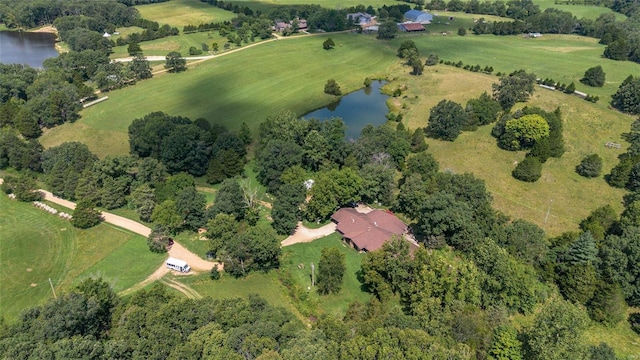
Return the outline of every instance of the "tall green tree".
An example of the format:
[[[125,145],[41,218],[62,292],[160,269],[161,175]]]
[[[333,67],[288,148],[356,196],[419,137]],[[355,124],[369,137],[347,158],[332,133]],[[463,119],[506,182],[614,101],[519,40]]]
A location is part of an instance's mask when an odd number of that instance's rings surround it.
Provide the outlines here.
[[[285,234],[289,235],[293,233],[301,216],[300,206],[305,199],[306,191],[305,186],[301,183],[292,183],[284,184],[279,188],[278,195],[273,204],[272,212],[271,216],[273,220],[272,227],[280,234]]]
[[[346,266],[345,254],[335,247],[322,249],[320,259],[318,263],[317,278],[317,284],[318,292],[324,295],[334,293],[339,293],[341,289]]]
[[[536,78],[536,74],[530,74],[523,70],[519,70],[500,78],[500,84],[492,84],[493,93],[493,97],[501,106],[503,110],[509,110],[518,102],[526,102],[532,94],[534,90],[534,85]]]
[[[149,79],[153,77],[150,64],[148,60],[142,54],[136,54],[132,60],[129,65],[129,69],[133,74],[137,80]]]
[[[429,124],[425,129],[426,134],[431,137],[444,140],[452,141],[456,139],[468,121],[467,115],[461,105],[452,101],[446,100],[441,100],[435,107],[430,110]]]
[[[360,200],[360,192],[362,188],[362,179],[356,171],[350,168],[344,168],[340,170],[334,169],[318,173],[311,191],[312,197],[307,206],[306,213],[306,217],[310,220],[325,219],[335,211],[339,206],[347,204],[349,202]]]
[[[583,333],[588,325],[588,319],[586,314],[583,309],[566,301],[556,298],[552,298],[544,304],[541,312],[536,315],[532,326],[525,331],[526,339],[525,344],[526,354],[526,358],[539,359],[559,360],[570,358],[586,358],[586,347],[583,338]]]
[[[186,64],[186,60],[182,56],[180,52],[173,51],[166,55],[165,64],[165,68],[169,72],[176,73],[181,72],[187,70]]]
[[[243,200],[243,193],[241,187],[236,179],[225,179],[219,187],[213,206],[207,209],[207,218],[212,219],[217,213],[223,213],[233,215],[238,219],[244,219],[246,206]]]

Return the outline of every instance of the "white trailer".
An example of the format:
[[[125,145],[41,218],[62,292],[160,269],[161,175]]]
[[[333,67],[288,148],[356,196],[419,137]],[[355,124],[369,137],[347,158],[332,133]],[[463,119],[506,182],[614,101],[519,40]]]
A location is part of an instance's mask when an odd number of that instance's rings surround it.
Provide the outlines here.
[[[182,260],[169,257],[167,261],[166,262],[166,266],[171,269],[185,273],[188,273],[190,270],[190,266],[186,263],[187,262]]]

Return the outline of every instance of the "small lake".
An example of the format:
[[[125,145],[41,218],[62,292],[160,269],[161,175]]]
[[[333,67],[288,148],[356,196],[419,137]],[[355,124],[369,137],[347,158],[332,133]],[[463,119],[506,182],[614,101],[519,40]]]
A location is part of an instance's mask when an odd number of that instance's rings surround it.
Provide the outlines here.
[[[22,64],[27,64],[35,68],[41,68],[45,59],[59,56],[55,48],[55,43],[56,35],[49,33],[23,32],[13,31],[0,31],[0,63],[9,64],[15,63]]]
[[[307,119],[314,118],[322,120],[328,119],[334,117],[341,117],[347,127],[346,134],[347,139],[358,139],[362,129],[369,124],[376,126],[384,124],[387,120],[386,116],[388,112],[386,100],[390,97],[381,93],[380,89],[387,83],[383,81],[373,81],[370,87],[345,95],[337,101],[325,107],[304,115],[303,118]]]

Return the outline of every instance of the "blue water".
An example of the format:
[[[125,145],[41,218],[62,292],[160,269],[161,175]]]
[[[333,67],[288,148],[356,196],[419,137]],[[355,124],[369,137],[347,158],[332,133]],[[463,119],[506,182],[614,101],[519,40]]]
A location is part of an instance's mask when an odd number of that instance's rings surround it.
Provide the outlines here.
[[[46,33],[25,32],[11,31],[0,31],[0,63],[9,64],[15,63],[20,64],[27,64],[32,67],[37,68],[41,68],[45,59],[58,56],[55,46],[55,41],[56,37],[54,34]]]
[[[386,101],[389,97],[380,92],[381,87],[387,82],[379,81],[374,81],[370,88],[365,88],[342,97],[338,101],[328,105],[327,107],[316,110],[303,116],[303,118],[308,119],[314,118],[322,120],[328,119],[334,117],[341,117],[347,127],[346,134],[346,139],[355,139],[359,138],[361,131],[366,125],[371,124],[375,126],[382,125],[387,121],[386,116],[388,112]]]

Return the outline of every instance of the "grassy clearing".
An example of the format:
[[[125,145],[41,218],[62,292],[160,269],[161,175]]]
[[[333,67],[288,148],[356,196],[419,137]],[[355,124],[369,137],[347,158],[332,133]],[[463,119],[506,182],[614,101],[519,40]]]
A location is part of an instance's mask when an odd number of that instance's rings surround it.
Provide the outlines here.
[[[553,8],[558,9],[564,11],[570,12],[579,19],[583,17],[596,20],[595,19],[602,14],[611,13],[615,14],[617,20],[623,20],[627,17],[622,14],[616,13],[610,9],[603,6],[589,5],[566,5],[556,4],[554,0],[533,0],[533,3],[539,5],[542,10],[549,8]]]
[[[366,303],[371,295],[361,290],[361,284],[356,275],[360,268],[364,255],[345,245],[339,234],[336,233],[309,243],[297,244],[284,248],[281,269],[290,272],[294,280],[303,290],[308,288],[311,284],[311,263],[315,264],[316,272],[322,249],[326,247],[335,247],[345,254],[347,267],[340,293],[323,296],[318,295],[313,287],[308,293],[308,303],[315,304],[314,313],[331,313],[344,315],[349,304],[356,300]]]
[[[82,118],[73,124],[68,124],[46,131],[41,140],[45,147],[55,146],[71,139],[86,143],[92,151],[102,157],[108,154],[128,154],[127,128],[133,119],[141,117],[152,111],[162,111],[195,119],[202,117],[212,122],[223,124],[232,130],[237,130],[242,122],[247,122],[255,134],[259,123],[268,115],[281,110],[291,110],[300,114],[319,108],[332,101],[333,97],[323,93],[324,85],[329,78],[337,79],[345,93],[358,89],[365,77],[381,74],[395,61],[395,44],[377,41],[373,38],[351,34],[331,34],[337,45],[333,51],[324,51],[321,45],[327,36],[311,36],[266,43],[198,64],[184,73],[159,75],[150,80],[140,82],[134,86],[110,92],[108,101],[82,111]]]
[[[152,272],[163,259],[162,255],[155,255],[148,252],[140,253],[138,249],[143,238],[104,223],[88,230],[80,230],[73,228],[69,222],[56,216],[47,214],[28,203],[22,203],[9,200],[6,196],[0,196],[0,231],[3,239],[0,243],[0,282],[0,316],[11,322],[17,318],[21,310],[41,304],[52,296],[48,281],[50,277],[57,293],[68,290],[81,279],[87,276],[99,274],[109,280],[115,281],[114,286],[118,289],[142,280]]]
[[[621,199],[625,191],[609,187],[602,178],[586,179],[575,173],[574,168],[587,154],[596,153],[603,158],[605,174],[617,163],[616,156],[624,150],[612,150],[602,146],[608,141],[624,143],[620,136],[622,132],[628,131],[632,118],[607,109],[603,104],[592,104],[573,96],[537,88],[529,104],[551,110],[559,106],[564,115],[564,134],[567,151],[561,159],[551,159],[543,166],[543,177],[537,183],[525,183],[512,178],[511,173],[516,163],[524,158],[525,152],[510,152],[499,149],[490,133],[492,125],[483,127],[475,132],[464,132],[454,143],[429,139],[429,149],[439,161],[441,169],[461,173],[470,172],[484,180],[494,199],[493,203],[496,208],[515,218],[522,218],[535,223],[544,228],[549,235],[556,235],[564,231],[577,229],[577,224],[595,208],[609,203],[621,212]],[[484,90],[490,91],[491,84],[498,79],[494,76],[474,73],[447,66],[428,67],[423,77],[404,75],[398,78],[397,82],[408,86],[405,97],[394,99],[394,106],[400,108],[406,106],[404,118],[410,128],[423,127],[427,125],[429,109],[444,98],[464,104],[469,99],[477,96]],[[550,215],[545,225],[545,218],[550,206]]]
[[[601,325],[594,325],[586,332],[585,336],[589,344],[597,346],[603,341],[613,347],[618,357],[626,359],[640,359],[640,337],[631,328],[630,324],[625,319],[613,328],[608,328]],[[638,311],[638,309],[629,308],[628,314],[629,313]]]
[[[540,38],[530,39],[519,36],[469,35],[465,36],[445,36],[434,34],[433,35],[411,36],[410,39],[416,42],[421,53],[425,56],[431,53],[437,53],[442,60],[460,61],[471,65],[492,66],[496,72],[510,72],[521,69],[533,72],[541,78],[552,78],[556,81],[568,84],[574,81],[577,90],[600,96],[602,104],[606,104],[611,94],[615,93],[620,83],[631,74],[640,73],[640,65],[629,61],[623,62],[610,60],[601,56],[605,47],[597,43],[597,39],[570,35],[545,35]],[[594,88],[578,83],[587,69],[600,64],[606,74],[606,82],[603,88]],[[397,47],[405,37],[400,37],[395,41]]]
[[[211,49],[213,43],[217,42],[220,49],[222,50],[224,45],[227,41],[226,37],[221,37],[217,31],[200,32],[185,34],[158,39],[150,41],[146,41],[139,44],[145,56],[164,56],[173,51],[178,51],[185,57],[189,57],[189,48],[194,47],[201,49],[203,43],[208,45]],[[113,48],[113,52],[110,56],[112,59],[126,57],[130,56],[127,51],[128,45],[126,46],[117,46]],[[204,51],[202,55],[210,55]]]
[[[286,295],[286,288],[279,282],[277,271],[271,271],[267,273],[253,273],[243,278],[236,279],[228,275],[223,276],[220,280],[212,281],[207,274],[191,277],[174,277],[173,280],[184,284],[191,287],[204,297],[210,297],[214,299],[221,299],[238,297],[245,298],[250,294],[258,294],[273,306],[280,306],[285,308],[293,313],[305,323],[306,320],[293,305],[290,300]]]
[[[236,16],[236,15],[229,11],[223,10],[197,0],[173,0],[167,2],[137,6],[135,7],[140,13],[143,18],[155,21],[161,24],[167,24],[178,27],[182,30],[185,25],[198,25],[202,23],[220,22],[230,20]]]

